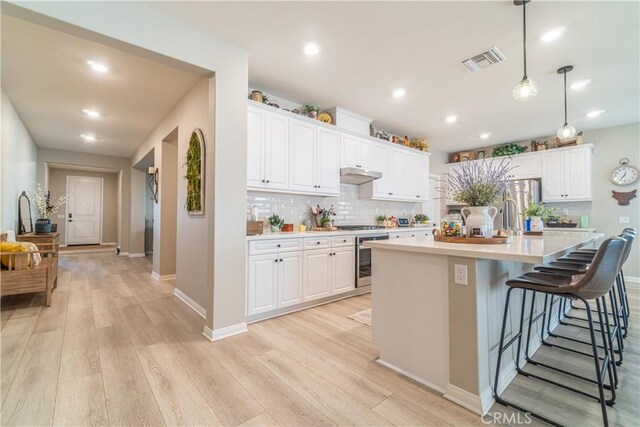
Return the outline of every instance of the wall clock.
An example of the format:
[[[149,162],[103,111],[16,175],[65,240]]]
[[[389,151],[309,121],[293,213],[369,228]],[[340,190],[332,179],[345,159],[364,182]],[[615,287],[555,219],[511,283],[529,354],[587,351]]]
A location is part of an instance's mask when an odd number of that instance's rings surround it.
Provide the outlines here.
[[[639,172],[637,168],[629,164],[629,158],[623,158],[619,160],[620,165],[613,170],[611,180],[614,184],[622,186],[629,185],[633,184],[637,182],[640,176]]]

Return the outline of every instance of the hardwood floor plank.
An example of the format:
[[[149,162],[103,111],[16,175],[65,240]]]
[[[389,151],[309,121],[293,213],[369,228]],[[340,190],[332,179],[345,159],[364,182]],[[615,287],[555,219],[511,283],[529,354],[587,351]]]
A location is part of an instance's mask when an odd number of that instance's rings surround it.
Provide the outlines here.
[[[139,304],[135,304],[123,308],[119,310],[124,324],[130,336],[132,342],[134,346],[142,346],[162,343],[162,338],[146,314],[144,310]]]
[[[240,425],[242,427],[262,427],[279,426],[276,422],[267,412],[263,412],[263,413],[251,419]]]
[[[31,335],[29,342],[6,399],[2,407],[1,425],[50,425],[53,417],[59,365],[62,346],[63,331],[58,329],[53,331]]]
[[[61,330],[65,327],[66,319],[68,304],[69,292],[57,289],[52,293],[51,306],[43,308],[43,309],[34,328],[33,334]]]
[[[170,425],[198,425],[217,426],[222,425],[198,389],[179,363],[173,356],[165,342],[157,344],[140,346],[135,347],[144,371],[166,422]]]
[[[91,306],[87,306],[88,312],[81,314],[77,314],[67,319],[67,324],[64,333],[63,345],[60,368],[60,376],[59,381],[63,382],[77,380],[86,377],[91,377],[101,373],[100,359],[99,355],[97,338]]]
[[[416,406],[409,403],[394,395],[392,395],[373,409],[377,413],[397,426],[434,426],[449,425],[442,420],[421,410]]]
[[[100,374],[83,377],[73,380],[59,383],[56,397],[55,410],[53,421],[53,425],[60,426],[105,426],[109,424],[107,409],[102,378]]]

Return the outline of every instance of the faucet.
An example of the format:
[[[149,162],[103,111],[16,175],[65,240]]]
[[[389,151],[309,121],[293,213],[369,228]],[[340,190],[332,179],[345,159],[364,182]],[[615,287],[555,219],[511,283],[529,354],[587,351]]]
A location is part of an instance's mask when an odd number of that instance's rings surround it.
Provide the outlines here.
[[[514,199],[510,198],[505,198],[504,203],[505,207],[509,202],[513,204],[514,210],[516,214],[515,228],[513,231],[513,235],[518,236],[522,235],[522,229],[521,231],[519,225],[520,223],[519,218],[521,214],[517,203]]]

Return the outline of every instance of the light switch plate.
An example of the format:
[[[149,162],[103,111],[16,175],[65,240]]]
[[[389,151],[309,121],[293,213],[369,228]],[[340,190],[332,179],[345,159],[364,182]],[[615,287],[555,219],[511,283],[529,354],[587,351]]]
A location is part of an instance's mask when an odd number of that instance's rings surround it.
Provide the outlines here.
[[[468,285],[467,266],[465,265],[461,265],[455,264],[454,266],[455,282],[456,284],[467,285]]]
[[[630,220],[631,219],[627,216],[620,216],[619,219],[619,223],[622,224],[629,224]]]
[[[63,219],[65,218],[64,214],[60,214],[56,217],[59,219]]]

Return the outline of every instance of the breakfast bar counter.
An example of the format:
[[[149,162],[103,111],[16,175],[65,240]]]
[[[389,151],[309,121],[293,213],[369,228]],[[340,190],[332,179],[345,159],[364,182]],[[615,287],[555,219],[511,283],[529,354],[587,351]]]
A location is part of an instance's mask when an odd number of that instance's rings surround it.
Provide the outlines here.
[[[375,241],[364,243],[372,249],[373,264],[372,303],[373,340],[380,351],[378,362],[442,393],[447,398],[477,413],[486,413],[494,403],[491,385],[495,370],[503,307],[507,289],[506,280],[532,270],[534,265],[548,262],[579,248],[595,244],[604,237],[602,233],[545,231],[543,236],[513,236],[509,244],[469,244],[437,242],[431,237],[420,237],[397,240]],[[514,354],[505,353],[501,377],[504,381],[498,387],[504,389],[515,376]],[[515,314],[507,328],[509,339],[511,327],[519,320]],[[532,332],[532,349],[538,348],[537,334]],[[542,308],[542,298],[538,298],[537,314]],[[514,308],[519,304],[515,295]]]

